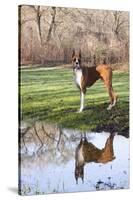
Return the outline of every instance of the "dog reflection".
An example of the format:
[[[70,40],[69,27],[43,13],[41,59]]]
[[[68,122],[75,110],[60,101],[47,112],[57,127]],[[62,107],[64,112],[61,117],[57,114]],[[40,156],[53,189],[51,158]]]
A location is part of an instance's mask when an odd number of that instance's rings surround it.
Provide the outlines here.
[[[75,176],[76,182],[78,185],[78,178],[81,178],[83,183],[84,181],[84,167],[85,163],[93,162],[100,163],[104,163],[104,164],[115,159],[114,154],[113,145],[113,141],[115,134],[110,134],[110,135],[106,141],[105,145],[103,149],[100,149],[93,145],[92,143],[88,142],[86,136],[83,137],[85,138],[81,138],[80,142],[76,149],[75,154]]]

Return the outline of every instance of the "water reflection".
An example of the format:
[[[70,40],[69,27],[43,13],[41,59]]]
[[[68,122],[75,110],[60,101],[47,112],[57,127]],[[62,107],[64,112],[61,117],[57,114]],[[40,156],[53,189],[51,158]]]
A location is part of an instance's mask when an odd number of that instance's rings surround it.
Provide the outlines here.
[[[125,137],[107,133],[87,133],[84,135],[79,131],[64,129],[55,125],[48,124],[40,122],[32,125],[21,124],[21,131],[20,156],[21,160],[20,164],[21,172],[21,176],[19,177],[20,189],[21,194],[25,195],[49,193],[64,192],[88,191],[106,189],[128,188],[129,174],[129,139],[125,138]],[[125,149],[122,153],[121,147]],[[75,177],[78,183],[77,185],[75,181]],[[78,181],[79,176],[81,180]],[[84,185],[82,182],[83,179]]]
[[[113,145],[113,141],[115,134],[116,133],[112,133],[108,138],[106,141],[104,148],[100,149],[98,148],[90,142],[87,141],[86,133],[85,135],[84,133],[84,138],[81,137],[80,143],[78,145],[76,149],[75,156],[75,175],[76,183],[78,183],[78,178],[81,178],[83,183],[84,181],[84,169],[85,163],[95,162],[96,163],[104,163],[104,164],[115,159],[114,154]]]

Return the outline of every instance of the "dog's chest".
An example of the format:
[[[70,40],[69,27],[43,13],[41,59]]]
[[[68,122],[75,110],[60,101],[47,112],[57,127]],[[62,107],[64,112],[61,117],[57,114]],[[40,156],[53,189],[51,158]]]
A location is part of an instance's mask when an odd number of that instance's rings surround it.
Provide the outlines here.
[[[81,84],[82,72],[83,71],[79,70],[75,72],[75,82],[77,86],[81,87]]]
[[[83,165],[84,161],[83,152],[83,145],[78,149],[77,150],[77,156],[76,154],[77,160],[76,158],[77,161],[78,166],[79,165]]]

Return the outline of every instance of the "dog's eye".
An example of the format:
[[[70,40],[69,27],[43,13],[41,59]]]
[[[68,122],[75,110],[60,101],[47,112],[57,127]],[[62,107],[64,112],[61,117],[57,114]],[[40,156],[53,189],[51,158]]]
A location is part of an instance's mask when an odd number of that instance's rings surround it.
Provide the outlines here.
[[[75,57],[73,61],[74,61],[75,63],[76,59]]]

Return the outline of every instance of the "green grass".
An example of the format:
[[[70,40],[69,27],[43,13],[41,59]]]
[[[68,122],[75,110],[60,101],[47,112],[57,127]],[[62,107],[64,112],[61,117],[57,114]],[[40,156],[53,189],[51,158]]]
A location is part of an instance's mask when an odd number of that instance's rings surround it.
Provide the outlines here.
[[[73,76],[72,69],[65,68],[59,69],[47,69],[40,68],[36,69],[20,69],[20,102],[21,120],[31,122],[38,120],[44,120],[50,122],[58,123],[60,126],[68,128],[80,129],[84,131],[92,130],[93,131],[103,131],[101,130],[110,131],[113,127],[121,134],[128,135],[128,126],[129,95],[129,76],[128,72],[120,72],[116,71],[113,75],[113,85],[114,89],[118,95],[119,99],[117,104],[111,111],[107,111],[107,107],[109,103],[109,100],[107,92],[101,80],[97,81],[92,87],[87,89],[85,104],[85,110],[81,113],[75,113],[79,108],[80,104],[79,91],[75,85],[73,80]]]

